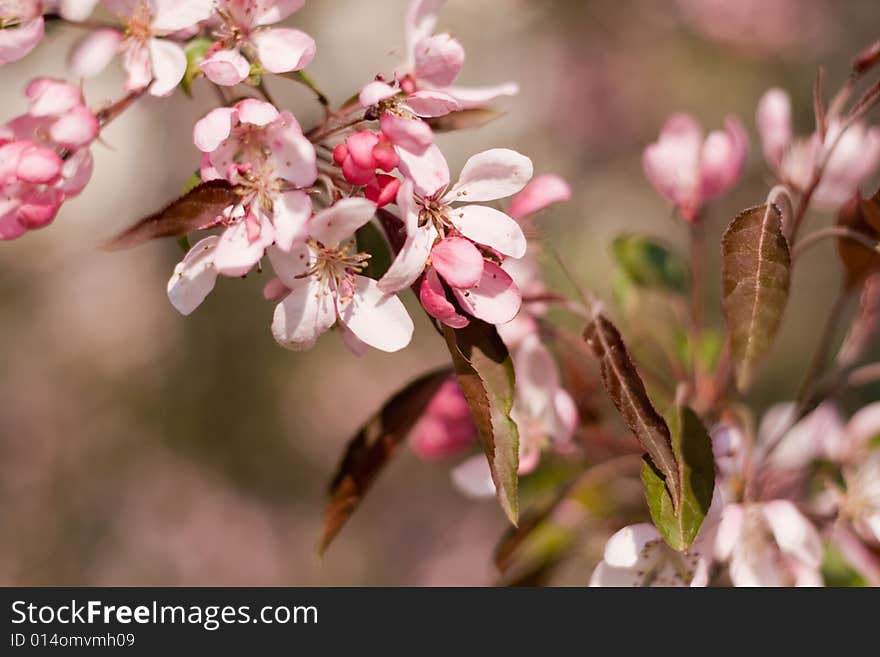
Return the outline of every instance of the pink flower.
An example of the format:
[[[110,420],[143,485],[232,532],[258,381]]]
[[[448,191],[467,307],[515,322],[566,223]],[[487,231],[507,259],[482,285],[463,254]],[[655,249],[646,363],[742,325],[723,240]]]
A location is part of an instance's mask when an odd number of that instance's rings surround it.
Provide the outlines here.
[[[398,156],[391,144],[382,134],[378,135],[368,130],[355,132],[347,138],[345,142],[336,146],[333,152],[334,162],[341,167],[345,179],[352,184],[359,186],[368,185],[376,179],[376,168],[389,173],[398,165]]]
[[[667,120],[657,141],[646,148],[643,153],[643,167],[647,178],[659,193],[674,203],[683,217],[689,221],[695,221],[704,202],[719,196],[731,188],[742,174],[748,150],[748,137],[737,118],[727,118],[725,131],[713,131],[704,140],[702,129],[692,116],[685,114],[675,114]]]
[[[69,63],[74,73],[82,77],[90,77],[98,74],[118,52],[122,53],[123,65],[127,73],[126,91],[137,91],[148,87],[149,93],[155,96],[170,95],[183,77],[186,69],[186,57],[181,46],[172,40],[163,38],[176,32],[190,28],[211,15],[214,0],[104,0],[104,4],[121,18],[125,26],[124,32],[108,28],[93,31],[80,42],[71,53]]]
[[[462,108],[471,108],[483,105],[500,96],[518,94],[518,85],[511,82],[485,87],[457,87],[453,85],[463,66],[465,54],[462,45],[448,34],[433,34],[439,10],[445,5],[445,0],[412,0],[405,19],[407,61],[395,72],[402,89],[409,94],[421,90],[435,90],[455,99]]]
[[[245,99],[232,107],[214,109],[195,124],[194,143],[204,153],[201,173],[203,180],[223,178],[239,187],[242,201],[228,208],[219,220],[227,226],[216,246],[212,264],[219,273],[228,276],[243,276],[262,258],[265,248],[274,242],[280,250],[287,251],[306,237],[306,222],[312,209],[308,195],[303,189],[312,185],[317,177],[316,156],[312,144],[306,139],[294,117],[287,111],[279,113],[271,104],[254,99]]]
[[[44,35],[44,24],[42,2],[38,0],[0,0],[0,65],[16,61],[24,57],[37,45]]]
[[[811,183],[818,165],[827,158],[820,183],[815,190],[813,198],[818,205],[828,208],[836,208],[851,198],[862,182],[872,174],[880,163],[880,127],[867,128],[863,122],[856,122],[841,133],[842,126],[838,118],[830,117],[824,141],[817,132],[805,138],[793,138],[791,120],[791,104],[788,96],[782,89],[772,88],[762,96],[757,109],[757,124],[766,161],[780,180],[800,192],[804,192]]]
[[[442,384],[433,397],[410,435],[410,445],[418,457],[426,461],[434,461],[456,454],[472,445],[477,437],[477,431],[467,402],[455,378],[451,377]]]
[[[10,121],[0,128],[0,239],[15,239],[28,230],[44,227],[52,221],[64,200],[77,195],[85,186],[92,172],[92,158],[88,146],[97,137],[99,129],[97,118],[85,107],[80,90],[62,81],[46,78],[36,78],[27,86],[26,94],[30,101],[28,113]]]
[[[276,306],[272,327],[274,338],[284,347],[295,350],[307,349],[314,345],[319,336],[338,322],[360,342],[383,351],[392,352],[403,348],[411,341],[413,322],[397,295],[384,293],[374,280],[360,274],[370,255],[355,252],[356,246],[352,237],[355,231],[371,219],[376,207],[365,199],[347,198],[314,215],[308,222],[308,236],[305,242],[298,244],[288,253],[274,247],[269,250],[269,256],[276,274],[291,292]]]
[[[493,323],[504,323],[515,316],[520,304],[520,294],[509,275],[494,262],[485,259],[478,245],[497,256],[521,257],[527,248],[525,238],[518,224],[506,214],[487,206],[471,204],[456,207],[452,204],[464,201],[483,202],[505,197],[520,191],[532,176],[532,163],[527,157],[509,149],[492,149],[471,157],[465,164],[458,182],[449,189],[449,172],[445,159],[434,144],[419,157],[401,150],[399,167],[407,179],[398,192],[397,203],[406,231],[405,243],[379,284],[382,289],[391,292],[410,286],[420,277],[430,257],[432,263],[421,286],[420,297],[425,308],[433,316],[450,325],[461,327],[467,322],[446,299],[438,274],[452,287],[457,300],[469,314]]]
[[[730,580],[738,587],[761,586],[822,586],[823,581],[819,569],[822,556],[821,540],[816,530],[791,501],[784,500],[743,504],[730,504],[723,509],[715,540],[715,556],[720,561],[729,563]]]
[[[302,31],[288,28],[271,28],[267,27],[284,19],[303,6],[305,0],[218,0],[217,13],[221,20],[214,46],[201,64],[201,69],[210,80],[220,85],[232,85],[241,82],[250,74],[251,62],[259,62],[267,72],[280,73],[301,70],[310,64],[315,55],[316,47],[314,40]]]

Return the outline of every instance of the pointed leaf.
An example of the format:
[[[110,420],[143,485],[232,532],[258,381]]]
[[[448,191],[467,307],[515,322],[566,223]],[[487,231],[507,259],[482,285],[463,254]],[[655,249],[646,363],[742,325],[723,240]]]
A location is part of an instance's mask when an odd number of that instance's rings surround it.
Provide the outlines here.
[[[469,405],[487,457],[500,504],[512,523],[517,524],[518,513],[517,476],[519,461],[519,440],[517,426],[510,416],[514,395],[514,372],[511,358],[495,327],[471,317],[469,325],[462,329],[442,328],[462,390]]]
[[[143,219],[110,240],[104,247],[110,250],[130,248],[156,238],[169,237],[179,237],[195,230],[207,228],[215,224],[225,208],[239,201],[240,197],[228,182],[221,180],[213,180],[199,185],[180,197],[158,212]]]
[[[600,369],[604,386],[614,404],[652,462],[665,478],[672,499],[677,507],[680,494],[678,470],[673,452],[669,429],[664,420],[651,403],[642,380],[631,360],[618,330],[607,318],[599,314],[585,327],[584,338],[600,363]]]
[[[756,365],[767,352],[779,328],[788,297],[790,278],[790,255],[788,243],[782,232],[781,212],[775,204],[766,204],[743,211],[729,225],[722,239],[722,267],[723,289],[722,305],[730,336],[731,352],[736,368],[737,385],[741,391],[749,385]]]
[[[676,510],[662,475],[650,462],[644,462],[642,468],[642,476],[652,520],[668,544],[678,551],[685,551],[695,539],[711,503],[714,489],[715,469],[710,437],[701,421],[689,407],[674,409],[666,419],[671,432],[675,456],[679,466],[678,476],[681,501]]]
[[[676,293],[684,293],[688,285],[688,266],[679,255],[650,237],[639,235],[621,235],[612,242],[612,252],[618,264],[625,273],[631,282],[641,287],[652,288],[659,288]]]
[[[862,285],[866,278],[872,274],[880,271],[880,253],[852,239],[841,237],[837,240],[838,254],[842,262],[845,274],[845,279],[844,283],[848,290],[852,290]],[[862,234],[871,240],[880,241],[880,233],[867,220],[867,216],[877,208],[876,200],[862,201],[857,191],[853,198],[840,208],[837,219],[837,225]]]
[[[181,81],[181,87],[188,97],[192,95],[192,86],[195,79],[204,75],[201,70],[201,64],[204,59],[207,52],[214,43],[212,39],[204,37],[198,37],[188,41],[184,47],[184,52],[186,56],[186,67],[184,75]]]
[[[325,510],[322,536],[319,551],[324,552],[357,507],[379,474],[395,453],[419,418],[439,387],[452,373],[450,369],[444,368],[418,378],[393,396],[374,417],[363,426],[349,443],[337,472],[330,486],[330,499]]]
[[[452,112],[443,116],[425,119],[434,132],[446,132],[465,129],[479,128],[503,116],[503,112],[487,108],[473,108]]]

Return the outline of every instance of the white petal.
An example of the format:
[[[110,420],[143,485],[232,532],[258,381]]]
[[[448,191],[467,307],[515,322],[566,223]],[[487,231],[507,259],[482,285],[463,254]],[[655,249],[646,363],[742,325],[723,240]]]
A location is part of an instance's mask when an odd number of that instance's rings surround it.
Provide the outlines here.
[[[631,587],[640,586],[642,578],[637,575],[635,570],[631,568],[618,568],[610,565],[603,561],[596,566],[589,583],[589,587]]]
[[[610,537],[605,547],[604,556],[605,562],[614,567],[631,568],[636,567],[643,559],[643,551],[647,544],[651,542],[662,541],[660,534],[651,523],[640,523],[624,527]]]
[[[794,557],[805,565],[812,567],[818,567],[822,557],[822,549],[821,540],[816,530],[810,522],[804,517],[793,503],[787,500],[774,500],[763,505],[762,510],[768,524],[780,549]]]
[[[333,295],[328,287],[312,276],[298,280],[287,296],[276,306],[272,324],[272,333],[278,343],[286,348],[294,350],[303,350],[311,348],[320,336],[336,322],[336,312]]]
[[[265,249],[273,240],[273,228],[266,218],[261,219],[261,235],[252,241],[248,236],[246,221],[242,220],[227,228],[221,236],[214,257],[214,265],[220,273],[226,276],[233,277],[244,276],[262,257]]]
[[[368,222],[375,215],[376,205],[366,199],[353,197],[340,200],[333,205],[315,214],[309,225],[309,232],[312,237],[327,247],[334,247],[344,240],[353,236],[356,230]]]
[[[311,214],[312,206],[310,198],[304,191],[290,191],[279,195],[273,202],[273,222],[275,229],[275,244],[284,251],[290,251],[294,244],[305,239],[307,235],[307,222]]]
[[[491,86],[471,87],[447,87],[442,90],[447,93],[458,101],[462,109],[466,109],[480,107],[494,100],[500,96],[511,96],[516,95],[519,91],[519,84],[512,82],[509,82]]]
[[[404,222],[407,233],[405,241],[388,270],[379,281],[379,288],[386,293],[396,292],[412,285],[424,270],[427,259],[436,236],[436,230],[430,225],[423,227],[418,227],[418,214],[413,195],[413,185],[411,181],[404,181],[398,192],[397,199],[397,204]]]
[[[426,197],[433,196],[447,186],[449,182],[449,169],[445,158],[436,144],[431,144],[422,154],[416,155],[398,147],[399,162],[398,167],[407,179],[413,181],[416,194]]]
[[[533,173],[533,165],[529,158],[513,150],[499,148],[485,151],[472,156],[465,164],[458,181],[446,195],[445,200],[468,202],[488,201],[506,197],[521,191],[531,178]]]
[[[383,293],[375,280],[362,276],[356,275],[352,299],[337,305],[343,305],[338,310],[341,321],[363,342],[370,346],[383,351],[390,352],[398,351],[408,345],[412,337],[414,328],[412,320],[403,304],[396,295]]]
[[[150,94],[161,97],[169,95],[183,78],[187,65],[186,56],[183,50],[178,44],[162,39],[151,39],[148,44],[153,75],[153,81],[149,89]]]
[[[449,214],[452,222],[463,235],[476,242],[490,247],[503,254],[515,258],[519,258],[525,255],[527,244],[526,239],[519,224],[509,216],[498,210],[487,206],[475,205],[468,205],[452,209]]]
[[[467,496],[476,498],[493,497],[496,492],[487,459],[484,454],[478,454],[469,458],[454,468],[451,472],[451,478],[456,488]]]
[[[274,271],[282,283],[288,287],[292,287],[299,284],[303,274],[315,263],[315,255],[307,245],[303,243],[294,245],[288,253],[275,246],[269,247],[266,251]]]
[[[172,305],[183,315],[187,315],[194,311],[204,300],[214,287],[218,273],[214,267],[213,262],[214,251],[219,238],[216,234],[201,240],[192,247],[181,262],[176,265],[167,286],[167,294]]]
[[[731,555],[740,538],[742,532],[744,521],[744,510],[742,506],[737,504],[732,504],[725,507],[721,513],[721,517],[716,534],[714,550],[716,558],[721,561],[727,560]]]

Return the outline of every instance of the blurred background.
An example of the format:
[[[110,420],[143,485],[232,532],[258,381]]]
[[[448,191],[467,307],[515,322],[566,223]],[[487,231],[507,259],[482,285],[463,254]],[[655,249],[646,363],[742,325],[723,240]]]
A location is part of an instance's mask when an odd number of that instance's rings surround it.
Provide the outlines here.
[[[220,282],[205,304],[186,319],[166,302],[165,283],[181,253],[173,241],[155,242],[124,253],[99,251],[101,241],[175,197],[199,162],[191,137],[192,125],[215,99],[204,82],[196,82],[194,100],[177,91],[170,99],[144,99],[111,125],[95,148],[95,175],[83,195],[66,204],[52,226],[0,247],[0,585],[481,585],[495,582],[491,550],[507,525],[496,503],[467,500],[451,488],[448,464],[426,464],[402,450],[323,559],[315,554],[328,482],[349,437],[395,389],[448,358],[443,344],[412,302],[417,334],[411,347],[399,353],[351,357],[336,333],[327,334],[311,352],[295,353],[278,348],[269,331],[273,306],[260,297],[265,275]],[[531,156],[537,172],[559,172],[574,187],[574,200],[541,217],[539,225],[584,285],[609,298],[611,291],[610,239],[624,231],[644,231],[683,247],[687,233],[642,176],[640,156],[671,111],[691,111],[708,130],[719,127],[728,113],[740,116],[753,139],[748,171],[735,191],[708,209],[710,321],[720,328],[718,240],[727,221],[742,208],[762,202],[772,181],[760,155],[754,124],[755,103],[769,86],[782,86],[792,95],[798,132],[812,131],[811,88],[817,65],[826,65],[829,90],[845,78],[852,55],[879,35],[880,13],[876,0],[710,0],[484,1],[450,0],[438,27],[460,39],[467,53],[463,85],[518,80],[522,94],[498,104],[507,114],[482,130],[438,137],[454,173],[473,152],[503,145]],[[315,36],[319,53],[308,73],[339,104],[379,72],[389,73],[402,58],[404,1],[312,0],[287,22]],[[832,243],[810,250],[798,270],[784,328],[753,397],[761,406],[791,397],[840,279]],[[56,27],[32,55],[0,69],[3,121],[23,111],[25,82],[34,75],[65,76],[64,56],[82,31]],[[268,80],[270,90],[307,128],[320,118],[320,110],[307,91],[285,80]],[[121,96],[122,71],[117,64],[84,86],[92,106]],[[589,554],[582,565],[559,574],[557,583],[583,585],[590,575]],[[567,291],[566,283],[551,269],[550,281]],[[812,225],[830,222],[830,216],[813,213]]]

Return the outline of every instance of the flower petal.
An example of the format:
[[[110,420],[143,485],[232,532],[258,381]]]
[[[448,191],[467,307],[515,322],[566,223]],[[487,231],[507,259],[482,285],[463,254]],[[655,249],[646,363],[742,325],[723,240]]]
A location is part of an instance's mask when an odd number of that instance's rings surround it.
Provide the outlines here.
[[[379,281],[379,288],[386,293],[393,293],[412,285],[424,271],[426,262],[437,232],[431,227],[418,227],[418,214],[413,195],[413,185],[411,181],[405,181],[400,187],[397,196],[397,203],[406,231],[406,237],[403,245],[389,268]]]
[[[248,220],[242,220],[230,226],[223,232],[217,245],[214,257],[214,264],[218,271],[225,276],[234,277],[244,276],[262,258],[265,249],[273,240],[273,230],[271,225],[265,217],[260,217],[260,235],[255,239],[250,239],[248,232]]]
[[[643,153],[643,166],[646,177],[659,193],[678,205],[692,205],[695,201],[698,183],[699,163],[702,134],[701,128],[691,116],[686,114],[675,114],[667,120],[661,131],[658,141],[648,146]]]
[[[468,205],[452,209],[450,213],[450,219],[455,226],[462,234],[475,242],[488,246],[505,255],[515,258],[519,258],[525,255],[527,244],[526,239],[518,223],[502,212],[490,207],[478,205]]]
[[[461,109],[469,109],[483,106],[501,96],[512,96],[518,94],[519,90],[519,84],[512,82],[508,82],[497,85],[474,87],[447,87],[442,90],[457,100],[460,105]]]
[[[273,223],[275,230],[275,243],[281,250],[289,252],[293,245],[307,237],[307,223],[312,211],[311,201],[307,193],[300,191],[291,191],[280,194],[273,201]]]
[[[100,74],[118,52],[124,35],[119,31],[111,28],[103,28],[91,32],[79,41],[70,52],[68,58],[68,66],[76,77],[90,78]]]
[[[781,166],[784,150],[791,141],[792,135],[791,103],[788,94],[780,88],[771,88],[760,99],[757,109],[756,121],[762,144],[762,149],[767,162],[772,166],[777,168]]]
[[[431,35],[437,22],[437,15],[447,0],[414,0],[410,4],[405,17],[405,26],[407,49],[411,60],[416,44],[423,39]]]
[[[333,205],[315,214],[310,223],[309,228],[310,235],[326,247],[334,247],[354,234],[356,230],[372,219],[376,209],[376,205],[364,198],[348,198],[338,201]]]
[[[745,520],[745,512],[742,506],[738,504],[729,504],[723,508],[715,537],[714,550],[716,558],[720,561],[725,561],[729,559],[735,547],[739,543]]]
[[[404,150],[418,155],[423,154],[433,141],[433,133],[429,125],[420,119],[403,117],[384,112],[380,117],[380,126],[384,136],[395,145]]]
[[[271,330],[275,339],[281,346],[293,350],[304,350],[312,347],[320,336],[336,322],[336,311],[333,295],[328,287],[315,277],[309,276],[305,278],[297,280],[291,291],[275,308]]]
[[[40,16],[16,27],[0,30],[0,66],[24,58],[40,41],[44,34],[44,18]]]
[[[414,183],[415,192],[421,196],[427,197],[435,195],[449,184],[449,169],[445,158],[436,144],[430,144],[420,156],[399,148],[398,153],[400,158],[398,166],[405,177]]]
[[[314,146],[302,133],[299,125],[288,111],[284,111],[279,115],[279,119],[267,128],[267,141],[271,149],[270,161],[277,176],[291,182],[298,187],[309,187],[314,183],[317,177],[317,160]]]
[[[521,304],[521,293],[512,279],[500,266],[485,260],[483,274],[479,282],[474,286],[466,290],[453,288],[454,295],[464,310],[473,316],[492,324],[502,324],[510,321],[518,314]]]
[[[765,518],[773,534],[777,544],[782,551],[794,557],[803,564],[816,569],[821,562],[822,554],[822,544],[818,533],[811,523],[804,517],[793,503],[787,500],[775,500],[763,504],[762,509]]]
[[[543,174],[532,179],[512,200],[507,213],[515,219],[520,219],[536,213],[554,203],[570,200],[571,196],[571,189],[567,182],[559,176],[554,174]]]
[[[726,127],[724,131],[714,131],[708,135],[701,150],[700,171],[700,195],[703,200],[715,198],[729,189],[742,174],[748,151],[748,138],[744,129],[738,119],[731,117],[726,120]]]
[[[400,299],[395,294],[385,294],[380,290],[376,281],[364,276],[354,275],[355,283],[352,298],[341,304],[337,301],[338,314],[342,322],[360,340],[371,347],[388,352],[395,352],[407,346],[411,340],[414,328],[413,322]]]
[[[651,523],[639,523],[624,527],[611,536],[606,544],[604,554],[604,561],[611,566],[621,568],[635,568],[644,559],[643,552],[648,543],[663,541],[657,529]]]
[[[360,92],[358,97],[361,107],[367,108],[381,101],[394,96],[399,92],[385,82],[376,80],[365,85]]]
[[[533,175],[533,165],[529,158],[513,150],[500,148],[487,150],[473,156],[465,163],[458,181],[446,195],[445,199],[449,201],[476,202],[495,200],[509,196],[522,190]]]
[[[288,28],[274,28],[258,31],[252,38],[253,42],[257,49],[260,61],[267,70],[273,73],[280,73],[300,70],[308,66],[314,58],[316,51],[316,45],[312,37],[302,31]]]
[[[297,286],[305,273],[315,263],[315,256],[311,249],[304,243],[293,244],[289,252],[282,251],[276,246],[269,247],[266,251],[274,271],[281,283],[290,288]]]
[[[466,496],[476,498],[494,497],[496,491],[486,456],[482,454],[478,454],[469,458],[454,468],[451,472],[451,478],[456,488]]]
[[[196,309],[214,288],[218,273],[213,264],[213,256],[220,237],[213,235],[203,239],[195,244],[188,252],[182,261],[175,266],[174,271],[167,285],[167,294],[172,305],[183,315],[188,315]]]
[[[68,111],[52,124],[50,131],[50,138],[59,145],[72,150],[88,145],[97,137],[100,130],[98,120],[86,106],[78,106]]]
[[[214,0],[151,0],[153,14],[151,25],[152,29],[161,32],[174,32],[188,28],[210,17],[214,7]]]
[[[439,117],[461,109],[459,102],[454,98],[445,92],[437,90],[420,90],[409,95],[406,99],[405,104],[416,115],[422,117]]]
[[[453,328],[463,328],[469,324],[469,320],[458,312],[453,304],[447,299],[444,288],[436,271],[433,267],[429,267],[425,272],[419,291],[420,302],[427,313],[436,319]]]
[[[253,98],[247,98],[236,103],[235,107],[238,112],[238,117],[240,122],[262,127],[267,125],[279,118],[279,111],[270,103]],[[296,129],[299,133],[299,127],[297,123]]]
[[[236,108],[222,107],[212,110],[195,124],[193,134],[194,143],[199,150],[206,153],[212,152],[218,148],[222,142],[228,138],[232,130],[233,122],[237,122],[237,112]]]
[[[479,282],[483,274],[484,262],[483,256],[470,240],[458,237],[447,237],[433,247],[430,255],[432,264],[440,276],[451,286],[455,288],[470,288]]]
[[[253,5],[254,9],[252,15],[252,26],[261,26],[276,23],[286,18],[303,7],[305,0],[256,0]]]
[[[465,55],[464,50],[460,43],[448,34],[443,33],[425,38],[415,44],[414,55],[414,74],[417,79],[439,87],[449,86],[458,76],[463,66]]]
[[[153,81],[148,91],[151,95],[160,97],[169,95],[183,78],[187,65],[186,56],[183,50],[178,44],[162,39],[150,39],[149,44],[149,51],[153,74]]]
[[[244,56],[243,57],[237,48],[219,50],[204,58],[200,65],[200,69],[210,81],[223,86],[230,86],[240,83],[249,76],[251,65]]]

